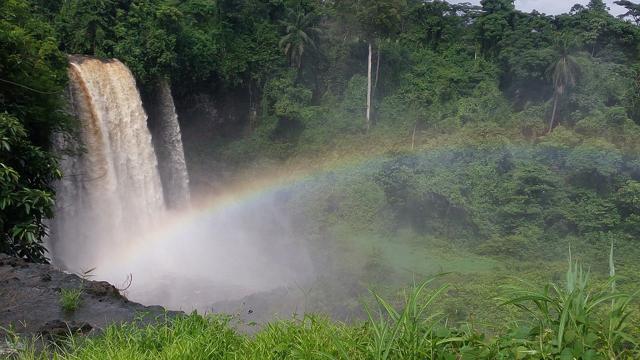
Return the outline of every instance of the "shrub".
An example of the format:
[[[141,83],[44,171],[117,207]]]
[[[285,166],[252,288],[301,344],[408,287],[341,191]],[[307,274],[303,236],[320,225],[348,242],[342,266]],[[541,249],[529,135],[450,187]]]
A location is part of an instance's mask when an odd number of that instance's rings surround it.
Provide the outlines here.
[[[46,250],[42,244],[42,239],[47,233],[47,228],[44,221],[53,216],[53,191],[51,187],[51,182],[60,177],[55,160],[52,156],[40,148],[35,146],[29,141],[27,132],[23,126],[16,118],[5,113],[0,113],[0,251],[12,255],[34,261],[43,262],[47,260],[45,254]]]

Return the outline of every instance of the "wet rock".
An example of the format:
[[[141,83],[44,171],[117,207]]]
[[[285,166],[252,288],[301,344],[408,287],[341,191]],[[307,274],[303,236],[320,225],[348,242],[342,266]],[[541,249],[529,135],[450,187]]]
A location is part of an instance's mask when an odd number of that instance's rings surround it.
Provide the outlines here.
[[[99,297],[111,297],[117,299],[122,299],[124,298],[116,287],[104,281],[93,281],[85,283],[84,288],[87,293]]]
[[[76,275],[63,272],[50,265],[29,263],[0,253],[0,344],[8,334],[6,329],[10,329],[19,335],[42,335],[50,338],[67,335],[71,331],[72,333],[91,334],[98,332],[111,324],[134,321],[143,325],[165,318],[161,315],[175,316],[180,312],[167,312],[160,306],[145,306],[128,300],[112,285],[106,282],[83,279]],[[80,306],[72,312],[65,312],[60,303],[61,296],[60,288],[83,288],[83,295]]]
[[[38,333],[44,338],[52,340],[59,338],[65,337],[71,335],[85,335],[90,333],[93,329],[93,328],[89,323],[85,322],[68,321],[64,321],[57,319],[59,320],[55,320],[47,322],[38,329]]]
[[[27,266],[28,264],[25,260],[17,258],[10,257],[7,255],[2,254],[2,256],[0,259],[0,266],[5,266],[18,267]]]

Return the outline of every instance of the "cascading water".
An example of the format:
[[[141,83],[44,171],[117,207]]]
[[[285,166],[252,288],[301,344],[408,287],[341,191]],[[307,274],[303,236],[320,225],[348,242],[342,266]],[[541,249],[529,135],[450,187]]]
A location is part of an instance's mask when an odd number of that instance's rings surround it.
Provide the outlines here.
[[[57,141],[58,151],[82,147],[80,151],[62,157],[60,165],[64,176],[57,186],[56,214],[51,225],[52,234],[48,244],[54,264],[78,273],[92,268],[94,277],[121,286],[130,273],[132,280],[126,294],[130,299],[148,304],[159,304],[175,309],[192,309],[209,310],[214,302],[238,299],[256,293],[297,286],[312,276],[312,269],[306,249],[293,235],[292,226],[276,193],[218,212],[202,212],[181,203],[188,201],[187,180],[179,128],[168,85],[156,90],[151,101],[145,104],[153,116],[156,149],[160,154],[160,171],[141,98],[131,72],[117,60],[104,61],[85,57],[72,57],[70,67],[70,102],[79,121],[79,134],[65,144],[63,138]],[[161,180],[164,168],[171,181],[165,180],[164,196]],[[165,195],[173,201],[174,208],[165,208]]]
[[[107,254],[109,249],[122,244],[116,244],[136,237],[136,229],[146,229],[165,209],[163,193],[150,133],[147,128],[146,117],[134,79],[127,67],[117,60],[104,61],[90,58],[72,57],[69,70],[71,103],[76,116],[80,122],[80,145],[84,149],[78,154],[63,157],[60,165],[64,175],[57,188],[56,216],[51,228],[55,238],[51,245],[54,261],[75,270],[94,265],[98,257]]]
[[[167,204],[170,208],[179,209],[185,207],[190,201],[189,183],[179,123],[169,83],[165,80],[160,80],[149,96],[145,98],[145,107],[149,116],[149,124],[153,133],[154,143],[159,162],[159,170],[163,185],[165,199]]]

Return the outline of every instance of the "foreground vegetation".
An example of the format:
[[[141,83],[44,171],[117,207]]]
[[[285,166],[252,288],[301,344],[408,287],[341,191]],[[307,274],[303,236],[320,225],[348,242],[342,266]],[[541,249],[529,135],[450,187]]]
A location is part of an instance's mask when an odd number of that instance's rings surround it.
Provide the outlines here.
[[[604,287],[595,286],[584,268],[570,259],[564,284],[550,283],[541,290],[526,284],[501,289],[502,297],[496,300],[503,306],[514,306],[526,311],[528,317],[502,324],[499,332],[488,337],[470,324],[454,327],[432,307],[448,286],[433,287],[434,279],[407,289],[399,304],[389,303],[375,293],[376,307],[365,306],[369,320],[356,324],[345,324],[320,316],[307,315],[289,320],[271,322],[252,335],[243,335],[234,330],[233,318],[227,316],[194,314],[163,320],[154,325],[123,324],[110,326],[101,334],[92,338],[72,337],[47,346],[44,354],[32,343],[26,347],[16,336],[10,344],[17,359],[101,359],[398,359],[632,359],[640,356],[640,336],[637,325],[637,312],[632,305],[635,295],[617,291],[612,256],[610,260],[610,278]]]

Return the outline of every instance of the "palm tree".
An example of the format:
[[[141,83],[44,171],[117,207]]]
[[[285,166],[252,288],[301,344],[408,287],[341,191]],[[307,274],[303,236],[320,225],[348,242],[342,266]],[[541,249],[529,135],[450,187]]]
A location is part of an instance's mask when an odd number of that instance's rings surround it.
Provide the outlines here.
[[[558,102],[567,89],[575,86],[579,72],[579,66],[576,60],[570,53],[567,39],[564,39],[556,45],[558,56],[557,60],[551,64],[547,71],[551,74],[554,90],[554,97],[552,115],[550,121],[548,133],[552,132],[555,120]]]
[[[279,43],[285,54],[289,59],[291,66],[295,66],[300,69],[304,52],[309,46],[313,49],[317,49],[314,39],[321,34],[321,30],[316,25],[318,18],[313,12],[306,13],[299,9],[296,11],[288,9],[288,13],[287,20],[280,22],[286,27],[286,34],[281,39]]]

